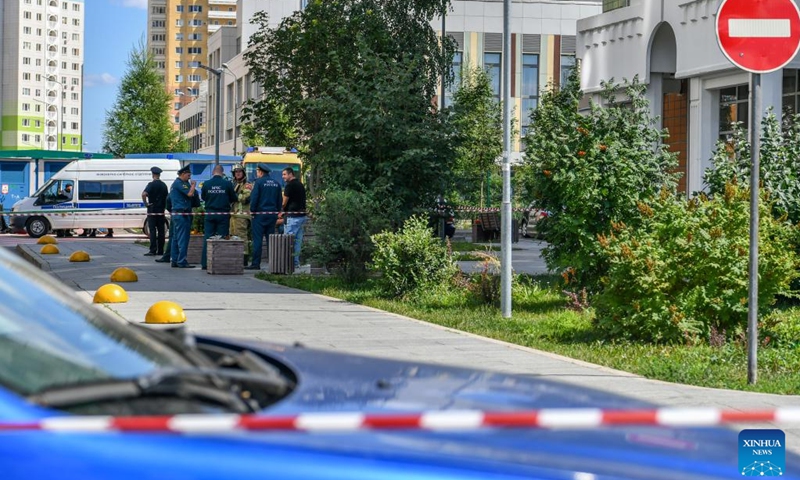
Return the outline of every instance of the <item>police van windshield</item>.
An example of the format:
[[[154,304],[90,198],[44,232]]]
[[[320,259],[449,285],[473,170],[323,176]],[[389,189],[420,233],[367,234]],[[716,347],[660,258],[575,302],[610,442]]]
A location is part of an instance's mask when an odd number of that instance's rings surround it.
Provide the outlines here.
[[[282,178],[282,170],[290,166],[295,172],[296,177],[300,176],[298,164],[282,163],[269,163],[270,172],[269,177],[278,182],[283,189],[284,185],[284,182]],[[257,167],[257,163],[249,163],[245,165],[247,177],[247,181],[250,183],[254,182],[257,178],[256,171]]]

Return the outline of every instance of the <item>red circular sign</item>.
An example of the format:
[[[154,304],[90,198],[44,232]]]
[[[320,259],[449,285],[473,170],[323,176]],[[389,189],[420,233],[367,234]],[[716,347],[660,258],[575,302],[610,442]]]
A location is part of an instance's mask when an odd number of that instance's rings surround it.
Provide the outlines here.
[[[800,11],[793,0],[723,0],[717,13],[716,23],[717,39],[721,50],[732,63],[745,70],[756,73],[767,73],[780,69],[792,60],[800,48]]]

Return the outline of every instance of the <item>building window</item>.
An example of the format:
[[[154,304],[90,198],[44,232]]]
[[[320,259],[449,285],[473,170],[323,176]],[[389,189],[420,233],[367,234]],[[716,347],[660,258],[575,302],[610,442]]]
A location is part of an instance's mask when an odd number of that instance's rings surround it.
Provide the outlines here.
[[[525,136],[529,127],[531,111],[538,106],[539,82],[539,54],[522,54],[522,61],[521,108],[521,136]]]
[[[176,7],[176,11],[179,12],[184,12],[184,6],[182,5],[177,5]]]
[[[453,102],[453,96],[460,86],[463,56],[463,52],[454,52],[453,62],[451,67],[451,71],[453,78],[453,82],[447,90],[445,96],[445,107],[451,106]]]
[[[175,61],[175,68],[182,68],[183,66],[183,62],[181,61]]]
[[[193,82],[198,82],[202,81],[201,76],[196,74],[193,74],[188,76],[188,81]]]
[[[494,95],[498,101],[500,100],[501,86],[501,61],[502,53],[484,53],[484,68],[489,75],[491,88]]]
[[[736,122],[741,122],[744,129],[748,129],[748,107],[749,85],[741,85],[739,86],[731,87],[720,90],[719,138],[724,141],[729,140]]]
[[[630,0],[603,0],[603,12],[607,12],[613,10],[626,7],[630,5]]]
[[[182,106],[181,103],[177,102],[175,103],[174,104],[174,110],[180,110]]]
[[[182,75],[175,75],[175,81],[178,82],[182,82],[183,80],[183,79]]]
[[[576,63],[576,59],[575,55],[561,55],[560,59],[561,63],[560,80],[560,85],[565,85],[568,81],[569,77],[572,73],[575,67]]]
[[[782,111],[783,115],[793,115],[800,112],[800,83],[798,83],[798,74],[800,70],[790,69],[783,69],[783,85],[782,90],[783,94],[782,105]]]
[[[175,49],[175,53],[178,54],[183,54],[183,47],[176,47]]]
[[[202,11],[202,6],[200,5],[190,5],[189,8],[189,12],[194,13],[201,13]]]
[[[189,47],[188,50],[188,54],[202,54],[202,48],[200,47]]]
[[[30,119],[23,119],[22,122],[22,126],[25,127],[29,127],[30,125]]]
[[[184,38],[182,33],[176,33],[175,36],[175,40],[178,41],[182,41]]]
[[[187,38],[191,41],[198,41],[202,40],[202,34],[198,33],[191,33],[193,34],[189,34],[189,38]]]

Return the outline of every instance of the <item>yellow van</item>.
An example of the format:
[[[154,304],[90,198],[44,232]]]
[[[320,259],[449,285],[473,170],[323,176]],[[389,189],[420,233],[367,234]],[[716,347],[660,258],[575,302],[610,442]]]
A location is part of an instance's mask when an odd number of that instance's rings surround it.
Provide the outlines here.
[[[243,162],[247,176],[248,182],[253,183],[257,177],[256,174],[257,164],[262,163],[267,164],[271,171],[269,176],[276,181],[283,187],[282,170],[288,167],[292,167],[297,178],[301,178],[302,162],[295,151],[288,151],[281,147],[252,147],[243,155]]]

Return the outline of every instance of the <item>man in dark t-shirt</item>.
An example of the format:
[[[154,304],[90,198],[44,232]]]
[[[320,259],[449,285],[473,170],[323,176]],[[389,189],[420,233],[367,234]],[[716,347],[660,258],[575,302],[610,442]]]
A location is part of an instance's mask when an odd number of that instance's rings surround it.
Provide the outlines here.
[[[300,265],[299,261],[305,222],[307,218],[306,213],[306,192],[304,187],[300,180],[295,177],[294,171],[291,167],[287,167],[282,172],[282,177],[285,183],[283,198],[283,202],[282,215],[285,220],[285,225],[284,234],[295,234],[294,245],[294,266],[297,270]]]
[[[150,241],[150,245],[149,252],[144,256],[158,256],[163,255],[165,242],[166,232],[165,226],[166,222],[165,215],[166,201],[169,193],[166,184],[159,179],[162,171],[159,167],[151,167],[152,180],[146,187],[142,194],[142,199],[146,206],[148,215],[147,219]]]

